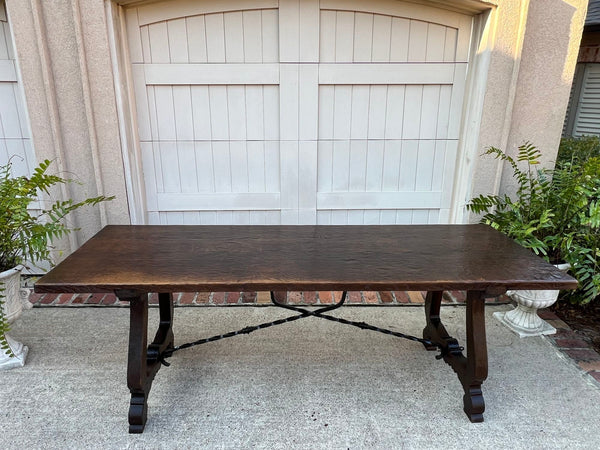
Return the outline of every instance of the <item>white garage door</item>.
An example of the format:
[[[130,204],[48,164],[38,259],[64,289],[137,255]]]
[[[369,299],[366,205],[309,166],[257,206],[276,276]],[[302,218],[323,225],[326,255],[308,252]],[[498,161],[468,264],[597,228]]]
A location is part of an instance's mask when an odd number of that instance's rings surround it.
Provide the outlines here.
[[[13,46],[5,9],[4,1],[0,0],[0,164],[5,164],[10,159],[13,165],[13,175],[28,175],[34,167],[35,161],[29,131],[28,121],[23,102],[22,95],[18,82]]]
[[[155,3],[128,10],[126,16],[135,92],[149,223],[179,224],[206,223],[290,223],[355,224],[370,223],[435,223],[448,221],[452,190],[472,18],[455,12],[392,0],[370,1],[340,0],[250,0],[206,1],[184,0]]]

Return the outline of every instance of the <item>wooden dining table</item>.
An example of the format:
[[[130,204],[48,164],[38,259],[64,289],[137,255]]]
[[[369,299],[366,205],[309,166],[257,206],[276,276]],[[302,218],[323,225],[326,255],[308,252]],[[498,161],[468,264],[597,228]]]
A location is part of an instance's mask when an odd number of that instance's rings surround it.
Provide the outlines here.
[[[386,331],[391,334],[421,342],[426,349],[440,351],[438,356],[454,369],[463,387],[463,409],[472,422],[482,422],[485,405],[481,386],[488,374],[486,334],[484,311],[486,297],[497,296],[513,289],[573,289],[578,285],[575,280],[491,227],[483,225],[360,225],[354,226],[309,225],[155,226],[121,225],[107,226],[35,283],[35,293],[114,293],[121,301],[129,302],[130,312],[127,382],[131,395],[129,413],[129,432],[142,433],[147,420],[147,401],[153,380],[161,365],[168,365],[166,358],[187,345],[174,347],[172,292],[268,291],[426,291],[424,328],[422,338]],[[448,333],[441,320],[440,313],[443,291],[466,290],[466,349]],[[300,308],[280,302],[273,293],[273,303],[298,312],[290,319],[271,322],[268,326],[313,316],[344,323],[344,319],[334,319],[326,314],[331,306],[318,309]],[[147,343],[149,293],[158,293],[160,322],[153,341]],[[230,333],[228,337],[246,334],[262,327],[256,326]],[[370,325],[345,320],[349,325],[386,332]],[[216,340],[223,335],[191,344]]]

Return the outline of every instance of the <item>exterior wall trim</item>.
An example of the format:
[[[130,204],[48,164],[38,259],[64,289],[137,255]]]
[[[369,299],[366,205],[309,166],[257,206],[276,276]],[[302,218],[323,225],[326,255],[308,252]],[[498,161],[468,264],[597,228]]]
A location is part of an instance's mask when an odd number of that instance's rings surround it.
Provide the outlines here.
[[[449,223],[464,223],[467,219],[465,208],[467,197],[471,191],[473,172],[475,167],[474,160],[479,151],[479,137],[491,55],[493,48],[495,25],[493,10],[489,10],[473,17],[473,27],[471,35],[470,66],[467,79],[462,114],[462,119],[454,184]]]
[[[142,177],[141,154],[137,132],[137,121],[135,111],[135,102],[133,85],[129,60],[129,54],[123,7],[110,0],[105,0],[105,8],[107,19],[108,37],[111,56],[117,111],[125,180],[131,224],[143,225],[147,223],[147,218],[143,206],[146,202],[145,198],[144,181]]]

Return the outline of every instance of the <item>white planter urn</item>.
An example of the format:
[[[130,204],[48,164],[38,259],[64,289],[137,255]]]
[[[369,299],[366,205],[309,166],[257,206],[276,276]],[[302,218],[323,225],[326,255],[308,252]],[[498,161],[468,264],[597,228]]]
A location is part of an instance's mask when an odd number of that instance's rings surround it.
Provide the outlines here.
[[[9,323],[14,322],[21,314],[25,301],[30,305],[26,298],[21,297],[20,279],[21,269],[14,268],[0,273],[0,281],[3,285],[4,290],[3,294],[4,300],[3,310],[6,318]],[[9,335],[5,335],[7,341],[14,355],[13,357],[6,354],[5,351],[0,351],[0,371],[23,366],[28,352],[28,347],[12,339]]]
[[[559,294],[559,290],[516,290],[514,291],[508,291],[507,295],[517,303],[517,307],[511,311],[505,312],[495,312],[493,315],[502,323],[521,337],[526,337],[552,334],[556,334],[556,329],[540,318],[537,314],[537,310],[543,308],[547,308],[556,302]],[[566,272],[570,268],[570,264],[566,264],[555,265],[559,269]]]

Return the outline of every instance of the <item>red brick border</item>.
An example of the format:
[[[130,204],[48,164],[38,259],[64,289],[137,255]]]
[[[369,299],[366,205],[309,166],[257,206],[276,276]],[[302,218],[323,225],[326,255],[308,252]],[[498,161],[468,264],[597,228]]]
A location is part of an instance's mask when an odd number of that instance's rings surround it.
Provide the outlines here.
[[[600,355],[592,348],[588,342],[582,339],[580,334],[573,330],[552,311],[548,310],[542,310],[538,312],[539,316],[557,329],[557,334],[546,336],[560,351],[571,359],[580,369],[588,374],[596,382],[600,383]]]
[[[190,293],[173,293],[175,306],[255,305],[268,303],[263,300],[269,296],[268,292],[194,292]],[[32,293],[29,299],[34,307],[61,306],[127,306],[127,302],[121,302],[112,294],[38,294]],[[425,292],[383,291],[353,291],[348,293],[346,304],[355,305],[404,305],[408,304],[419,305],[424,303]],[[290,304],[303,305],[324,305],[339,301],[341,293],[332,291],[306,292],[291,291],[287,293],[286,301]],[[462,304],[466,298],[463,291],[452,291],[444,293],[443,303]],[[487,299],[488,303],[504,303],[509,301],[504,295],[500,297]],[[158,304],[158,298],[156,294],[152,293],[149,298],[149,304]]]

